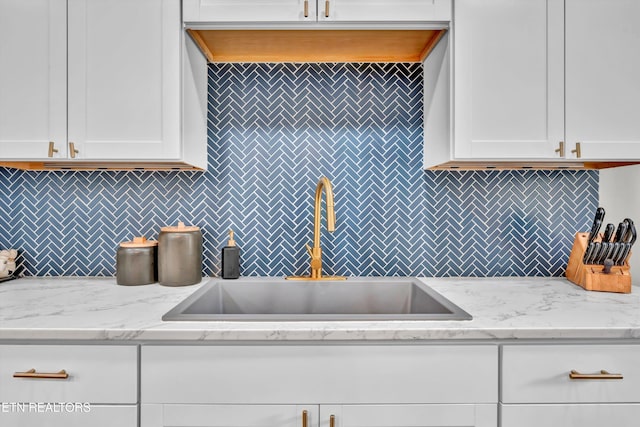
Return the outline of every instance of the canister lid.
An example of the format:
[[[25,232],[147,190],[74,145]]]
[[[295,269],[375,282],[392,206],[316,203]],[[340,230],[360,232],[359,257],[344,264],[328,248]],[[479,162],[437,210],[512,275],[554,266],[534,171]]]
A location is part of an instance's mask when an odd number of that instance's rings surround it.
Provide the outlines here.
[[[155,241],[150,241],[145,238],[147,237],[141,236],[139,237],[135,237],[134,236],[133,241],[120,243],[121,248],[122,247],[131,248],[150,247],[157,246],[158,242],[154,240]]]
[[[181,221],[179,221],[177,226],[172,226],[162,227],[161,230],[163,232],[189,232],[200,231],[200,227],[194,226],[185,226],[185,224]]]

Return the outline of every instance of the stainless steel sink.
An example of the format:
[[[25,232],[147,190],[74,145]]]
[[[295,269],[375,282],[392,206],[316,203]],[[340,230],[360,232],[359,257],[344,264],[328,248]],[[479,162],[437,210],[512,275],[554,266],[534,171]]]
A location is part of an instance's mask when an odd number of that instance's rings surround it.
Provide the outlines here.
[[[161,318],[166,321],[281,321],[348,320],[471,320],[472,316],[418,280],[407,278],[350,278],[346,281],[336,282],[294,282],[274,278],[248,279],[234,281],[218,280],[208,283],[180,303]]]

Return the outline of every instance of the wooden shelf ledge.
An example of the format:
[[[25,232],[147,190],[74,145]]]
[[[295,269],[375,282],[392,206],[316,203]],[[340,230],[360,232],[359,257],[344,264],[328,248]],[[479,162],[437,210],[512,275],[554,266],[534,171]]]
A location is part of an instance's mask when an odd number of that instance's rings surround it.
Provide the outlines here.
[[[361,62],[385,62],[408,63],[423,62],[447,29],[411,30],[234,30],[225,29],[207,30],[189,29],[188,31],[210,63],[245,62],[275,63],[286,62],[292,63]]]

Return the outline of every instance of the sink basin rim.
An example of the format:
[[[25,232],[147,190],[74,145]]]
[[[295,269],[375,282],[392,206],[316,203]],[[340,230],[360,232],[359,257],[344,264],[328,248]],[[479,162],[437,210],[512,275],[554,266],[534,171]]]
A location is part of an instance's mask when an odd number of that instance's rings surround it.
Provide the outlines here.
[[[183,300],[162,316],[162,321],[184,321],[201,322],[234,321],[238,322],[247,321],[270,321],[274,322],[289,321],[403,321],[409,320],[432,321],[447,321],[472,320],[472,316],[436,291],[416,278],[408,277],[349,277],[348,281],[334,282],[322,282],[318,281],[298,282],[287,281],[283,278],[267,277],[246,277],[236,281],[225,280],[216,278],[207,283]],[[189,308],[217,287],[228,287],[232,289],[235,284],[241,285],[258,284],[268,286],[275,283],[285,286],[299,285],[303,286],[332,287],[346,287],[350,285],[385,284],[389,283],[391,288],[399,285],[413,286],[419,289],[431,299],[449,312],[443,313],[300,313],[185,313]]]

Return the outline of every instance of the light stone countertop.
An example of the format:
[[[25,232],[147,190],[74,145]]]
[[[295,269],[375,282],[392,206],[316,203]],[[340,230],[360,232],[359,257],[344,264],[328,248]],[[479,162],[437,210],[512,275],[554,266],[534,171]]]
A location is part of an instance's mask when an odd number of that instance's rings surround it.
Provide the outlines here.
[[[640,339],[640,293],[622,294],[588,292],[561,278],[507,278],[421,278],[423,282],[474,316],[472,321],[413,321],[249,322],[162,322],[161,316],[212,278],[206,278],[198,285],[176,288],[153,285],[126,287],[116,285],[115,278],[24,278],[0,284],[0,341],[56,340],[171,341],[195,341],[311,340],[417,340],[556,339]]]

